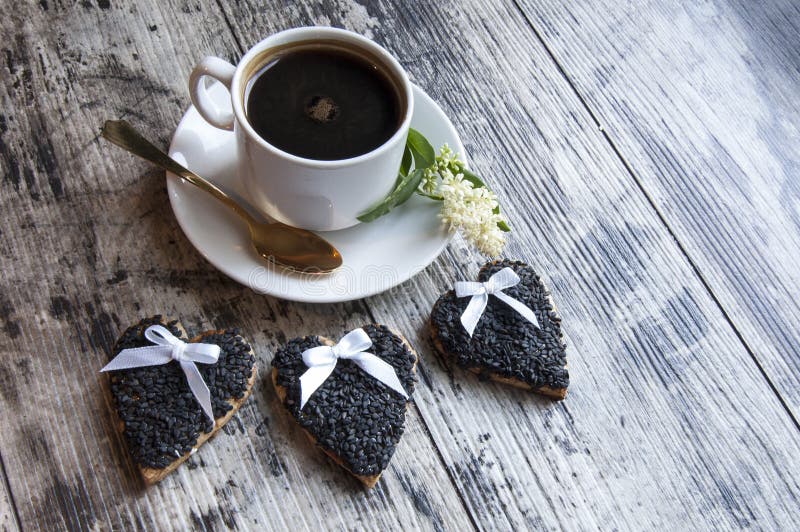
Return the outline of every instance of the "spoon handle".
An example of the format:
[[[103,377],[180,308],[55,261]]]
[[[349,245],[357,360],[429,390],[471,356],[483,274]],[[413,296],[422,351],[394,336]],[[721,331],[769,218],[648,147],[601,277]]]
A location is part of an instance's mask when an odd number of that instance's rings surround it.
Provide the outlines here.
[[[166,170],[182,177],[192,184],[207,192],[225,204],[250,223],[256,222],[249,213],[224,192],[213,184],[181,165],[143,137],[126,121],[122,120],[114,121],[110,120],[105,122],[101,133],[104,138],[132,153]]]

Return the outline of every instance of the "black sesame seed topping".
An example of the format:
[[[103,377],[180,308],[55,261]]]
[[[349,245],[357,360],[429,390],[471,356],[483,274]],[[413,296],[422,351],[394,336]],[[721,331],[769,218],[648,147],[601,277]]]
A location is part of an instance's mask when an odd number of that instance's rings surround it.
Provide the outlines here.
[[[559,317],[555,314],[548,292],[540,278],[529,265],[517,261],[504,260],[485,264],[479,272],[478,280],[485,283],[491,275],[506,267],[513,268],[521,280],[519,284],[503,291],[508,295],[520,301],[533,310],[541,327],[536,327],[503,302],[491,296],[471,339],[459,320],[469,301],[470,297],[458,298],[452,290],[441,296],[434,306],[431,317],[431,324],[436,338],[441,344],[447,354],[453,357],[459,366],[470,369],[480,369],[480,377],[487,378],[492,375],[521,381],[536,389],[544,386],[555,389],[565,389],[569,383],[565,350]]]
[[[110,372],[110,385],[119,416],[124,425],[123,433],[133,460],[140,466],[159,469],[165,467],[194,447],[200,434],[211,432],[213,425],[203,412],[188,386],[185,375],[177,362],[170,362],[163,365]],[[221,351],[217,364],[196,364],[211,393],[211,400],[215,419],[224,416],[232,407],[227,400],[240,398],[245,394],[255,361],[249,345],[232,329],[203,336],[200,342],[220,345]],[[111,359],[123,349],[153,345],[143,336],[147,326],[161,324],[177,337],[186,341],[175,321],[167,323],[160,315],[143,320],[126,330],[114,346]]]
[[[357,475],[374,476],[386,468],[404,431],[406,399],[364,372],[350,360],[339,360],[333,374],[314,392],[301,412],[300,407],[300,376],[308,369],[302,359],[302,351],[323,344],[318,336],[308,336],[291,340],[277,352],[272,362],[277,371],[276,384],[286,389],[285,406],[301,426],[315,438],[318,445],[338,456],[349,470]],[[393,366],[401,383],[409,395],[413,393],[416,380],[414,369],[416,356],[399,337],[383,325],[368,325],[363,328],[374,344],[369,351]]]

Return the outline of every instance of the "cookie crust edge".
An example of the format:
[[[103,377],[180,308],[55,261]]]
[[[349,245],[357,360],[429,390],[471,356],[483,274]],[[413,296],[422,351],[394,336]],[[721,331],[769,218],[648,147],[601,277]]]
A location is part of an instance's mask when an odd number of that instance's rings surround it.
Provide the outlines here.
[[[543,386],[536,388],[525,382],[519,379],[505,377],[499,374],[492,372],[488,372],[479,367],[467,367],[466,370],[477,375],[487,375],[490,380],[550,397],[554,399],[561,400],[565,399],[567,392],[567,388],[554,388],[547,386]],[[431,319],[428,319],[428,327],[431,340],[434,347],[437,352],[443,359],[451,361],[455,358],[447,352],[438,336],[438,332]],[[433,308],[432,314],[439,302],[438,299]]]

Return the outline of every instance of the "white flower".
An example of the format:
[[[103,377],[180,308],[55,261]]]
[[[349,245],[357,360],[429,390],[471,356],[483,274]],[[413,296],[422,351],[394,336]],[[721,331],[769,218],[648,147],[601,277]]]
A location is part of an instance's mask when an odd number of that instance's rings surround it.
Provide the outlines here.
[[[493,212],[498,205],[495,194],[484,187],[473,188],[472,183],[463,179],[463,173],[454,174],[448,170],[442,173],[442,180],[439,191],[443,198],[443,204],[439,215],[449,226],[451,230],[460,230],[463,236],[482,253],[488,256],[493,257],[500,254],[505,243],[505,237],[503,232],[498,226],[498,222],[503,221],[502,216]]]
[[[452,151],[446,143],[441,146],[439,155],[436,158],[436,165],[440,172],[446,169],[454,173],[457,173],[463,169],[463,162],[458,158],[458,154]]]
[[[431,195],[435,193],[438,182],[439,176],[438,168],[434,165],[424,170],[423,177],[420,183],[420,189],[427,194]]]
[[[439,154],[435,157],[435,161],[433,165],[425,170],[419,188],[427,194],[435,194],[439,179],[444,177],[445,173],[456,174],[462,171],[464,167],[464,163],[458,158],[458,154],[452,151],[446,143],[440,147]]]
[[[430,196],[439,195],[443,201],[440,216],[449,226],[451,231],[460,230],[463,236],[483,254],[493,257],[501,253],[505,243],[504,233],[497,224],[505,221],[501,215],[493,212],[498,205],[497,199],[494,193],[484,187],[474,187],[471,181],[464,179],[464,164],[445,143],[435,158],[434,164],[425,170],[419,186],[420,191]]]

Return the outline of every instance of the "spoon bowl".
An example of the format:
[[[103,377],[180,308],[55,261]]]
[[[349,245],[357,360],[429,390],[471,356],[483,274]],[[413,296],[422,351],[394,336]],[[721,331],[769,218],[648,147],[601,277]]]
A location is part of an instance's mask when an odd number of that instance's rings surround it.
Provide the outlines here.
[[[309,231],[299,229],[280,223],[256,223],[248,224],[252,244],[261,257],[271,262],[277,263],[303,273],[328,273],[338,268],[342,263],[342,259],[338,251],[325,240],[312,233],[315,238],[308,238]]]

